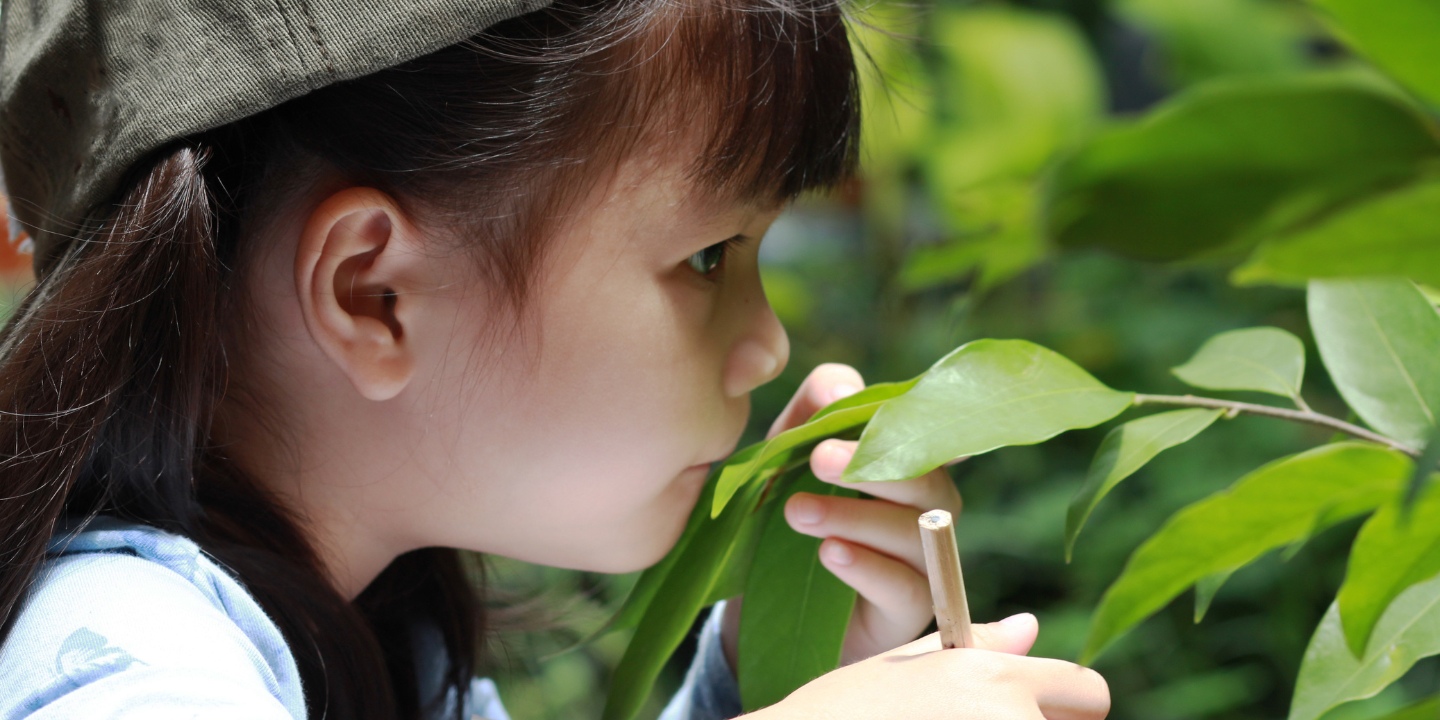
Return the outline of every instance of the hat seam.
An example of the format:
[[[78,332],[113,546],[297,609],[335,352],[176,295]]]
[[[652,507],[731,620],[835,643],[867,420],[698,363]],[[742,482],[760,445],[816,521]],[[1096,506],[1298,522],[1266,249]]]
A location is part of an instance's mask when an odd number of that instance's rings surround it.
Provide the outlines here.
[[[300,7],[311,39],[318,50],[323,61],[327,72],[332,80],[338,77],[338,71],[333,61],[331,53],[320,32],[312,9],[308,0],[300,0]]]

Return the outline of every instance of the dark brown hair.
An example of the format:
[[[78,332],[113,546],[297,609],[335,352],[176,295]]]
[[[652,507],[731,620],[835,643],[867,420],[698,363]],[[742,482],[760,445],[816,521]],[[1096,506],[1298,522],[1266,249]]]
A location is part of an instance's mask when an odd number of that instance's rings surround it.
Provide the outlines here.
[[[13,438],[0,456],[0,639],[7,637],[60,518],[106,513],[189,536],[239,578],[285,635],[304,684],[312,718],[418,718],[442,697],[448,687],[463,697],[474,671],[485,623],[470,566],[452,549],[426,548],[398,558],[352,603],[324,579],[323,568],[301,521],[211,443],[211,422],[237,352],[246,300],[238,290],[250,255],[247,239],[295,181],[326,172],[386,191],[425,221],[456,230],[479,268],[519,311],[554,222],[621,160],[642,149],[700,148],[689,169],[695,192],[719,199],[779,204],[806,190],[834,185],[852,170],[858,136],[855,67],[837,0],[560,0],[551,8],[499,24],[471,40],[360,79],[330,86],[267,112],[171,146],[137,169],[117,199],[50,265],[0,335],[0,436]],[[410,637],[420,625],[430,625],[442,637],[449,657],[440,698],[420,698]]]

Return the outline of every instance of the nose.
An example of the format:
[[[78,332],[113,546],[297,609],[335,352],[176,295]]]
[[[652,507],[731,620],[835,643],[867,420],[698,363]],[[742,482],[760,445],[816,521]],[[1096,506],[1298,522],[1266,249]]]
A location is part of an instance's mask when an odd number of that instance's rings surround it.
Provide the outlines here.
[[[725,393],[731,397],[739,397],[747,394],[778,376],[788,362],[790,350],[788,335],[768,303],[762,296],[759,311],[745,334],[734,344],[727,359],[724,377]]]

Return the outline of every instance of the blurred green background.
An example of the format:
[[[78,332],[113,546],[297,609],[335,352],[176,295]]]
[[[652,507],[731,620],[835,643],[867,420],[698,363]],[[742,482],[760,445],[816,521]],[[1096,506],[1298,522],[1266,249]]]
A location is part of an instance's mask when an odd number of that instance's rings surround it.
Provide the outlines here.
[[[767,294],[792,336],[792,359],[783,377],[756,393],[748,442],[758,438],[812,367],[823,362],[852,363],[871,381],[911,378],[962,342],[982,337],[1023,338],[1045,345],[1073,359],[1113,388],[1164,393],[1187,392],[1168,372],[1217,331],[1259,325],[1281,326],[1310,342],[1302,291],[1230,286],[1231,255],[1164,265],[1051,247],[1036,216],[1054,162],[1098,130],[1141,114],[1176,93],[1208,83],[1304,73],[1358,79],[1386,89],[1389,82],[1347,54],[1306,4],[1284,0],[1035,0],[1028,2],[928,2],[866,6],[855,35],[866,52],[864,170],[854,183],[829,197],[805,199],[776,224],[762,248]],[[1029,610],[1042,621],[1036,654],[1072,659],[1078,654],[1091,612],[1134,548],[1177,509],[1226,486],[1255,466],[1326,440],[1323,430],[1241,416],[1158,458],[1100,506],[1067,566],[1062,543],[1065,509],[1107,427],[1067,434],[1040,446],[1006,449],[960,464],[951,470],[968,504],[959,527],[973,614],[980,621]],[[1326,532],[1284,558],[1274,556],[1241,571],[1221,590],[1203,623],[1195,624],[1189,594],[1140,626],[1095,665],[1111,684],[1115,719],[1284,718],[1308,637],[1339,585],[1356,521]],[[490,584],[514,629],[499,631],[491,669],[516,720],[599,717],[609,670],[625,650],[624,632],[573,648],[617,606],[633,578],[565,572],[491,558]],[[1440,665],[1432,658],[1378,697],[1331,712],[1330,720],[1374,717],[1440,689]],[[1305,395],[1318,412],[1346,413],[1312,348]],[[677,655],[645,715],[653,718],[682,675],[694,646],[688,642]]]

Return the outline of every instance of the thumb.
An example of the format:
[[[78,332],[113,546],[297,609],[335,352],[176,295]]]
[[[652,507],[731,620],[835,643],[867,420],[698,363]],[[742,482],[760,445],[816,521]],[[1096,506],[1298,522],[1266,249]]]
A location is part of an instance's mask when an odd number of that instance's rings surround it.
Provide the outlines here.
[[[1021,613],[993,623],[972,626],[972,635],[976,648],[1017,655],[1023,655],[1029,652],[1038,635],[1038,621],[1035,616],[1029,613]]]
[[[1038,620],[1031,613],[1021,613],[993,623],[972,626],[972,638],[975,648],[1008,654],[1025,655],[1034,643],[1038,634]],[[876,656],[911,656],[934,652],[942,649],[940,634],[935,632]]]

